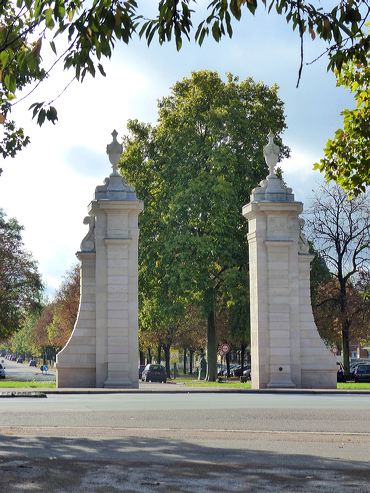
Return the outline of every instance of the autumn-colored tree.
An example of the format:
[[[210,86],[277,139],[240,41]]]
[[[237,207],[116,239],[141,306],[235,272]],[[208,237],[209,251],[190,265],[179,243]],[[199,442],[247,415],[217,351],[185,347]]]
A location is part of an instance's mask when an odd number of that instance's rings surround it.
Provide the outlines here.
[[[53,301],[46,304],[42,310],[40,315],[33,325],[33,338],[36,346],[40,348],[40,352],[49,354],[52,360],[55,356],[56,352],[64,346],[71,334],[76,320],[79,303],[80,281],[80,274],[79,267],[75,266],[71,270],[67,271],[62,284],[58,290]]]
[[[48,328],[48,333],[50,344],[55,347],[60,349],[65,345],[71,334],[76,320],[79,305],[80,291],[80,266],[75,266],[66,273],[62,284],[58,290],[54,302],[53,319]]]
[[[33,335],[36,345],[40,348],[44,348],[50,345],[48,334],[48,329],[53,320],[54,312],[54,303],[49,303],[44,306],[41,312],[40,316],[35,323],[33,327]]]
[[[340,326],[344,368],[348,375],[350,370],[349,351],[349,344],[351,337],[351,332],[355,326],[355,317],[352,311],[352,304],[354,300],[354,287],[361,272],[368,273],[370,268],[370,212],[368,195],[362,194],[350,201],[340,186],[330,184],[321,187],[316,194],[307,224],[317,247],[330,269],[334,279],[333,283],[329,285],[327,290],[323,289],[323,296],[326,291],[326,299],[321,298],[320,304],[325,303],[334,310],[333,302],[337,304],[339,312],[337,319]]]
[[[336,347],[340,349],[342,345],[342,327],[340,307],[340,298],[341,294],[340,287],[338,280],[334,278],[321,284],[317,291],[316,303],[314,307],[314,312],[315,320],[320,334],[327,344]],[[360,277],[356,284],[348,283],[346,290],[346,296],[347,300],[345,317],[350,321],[349,344],[366,343],[370,336],[370,299],[365,294],[363,281]]]
[[[183,350],[184,370],[185,375],[187,372],[187,364],[189,360],[189,373],[192,374],[194,369],[194,353],[206,347],[206,321],[199,306],[193,304],[187,306],[184,311],[184,315],[179,324],[179,330],[177,338],[177,346]]]

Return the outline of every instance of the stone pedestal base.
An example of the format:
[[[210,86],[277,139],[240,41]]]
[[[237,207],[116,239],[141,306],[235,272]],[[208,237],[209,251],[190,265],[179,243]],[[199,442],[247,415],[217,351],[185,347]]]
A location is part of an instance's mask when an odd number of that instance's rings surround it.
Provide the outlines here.
[[[130,388],[135,389],[139,388],[139,381],[137,380],[134,382],[127,380],[118,380],[108,379],[104,384],[104,388],[113,388],[111,389],[118,388]]]
[[[90,368],[72,367],[62,367],[59,363],[57,373],[56,384],[57,388],[94,388],[96,379],[95,372],[95,367]]]

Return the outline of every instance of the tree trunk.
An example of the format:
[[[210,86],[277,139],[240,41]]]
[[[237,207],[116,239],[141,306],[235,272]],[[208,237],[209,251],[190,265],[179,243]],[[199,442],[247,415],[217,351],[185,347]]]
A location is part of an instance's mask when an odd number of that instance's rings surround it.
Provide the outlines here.
[[[194,352],[195,351],[191,350],[189,352],[189,374],[193,375],[193,370],[194,356]]]
[[[342,275],[339,276],[340,290],[340,297],[339,301],[340,309],[341,331],[342,335],[342,353],[344,372],[346,376],[350,376],[350,354],[349,347],[350,325],[350,321],[347,315],[346,285]]]
[[[206,380],[212,382],[216,381],[217,375],[217,360],[216,337],[215,312],[214,293],[212,293],[212,297],[211,308],[209,311],[207,319],[207,371]]]
[[[162,359],[161,355],[161,351],[162,347],[160,343],[157,348],[157,364],[161,364],[161,359]]]
[[[246,346],[245,344],[241,344],[241,349],[240,356],[241,362],[240,360],[241,367],[241,371],[243,375],[244,368],[245,358],[245,352]]]
[[[187,373],[187,350],[184,346],[183,351],[183,374],[186,375]]]
[[[144,365],[145,363],[145,357],[144,352],[140,350],[139,353],[139,355],[140,365]]]
[[[342,351],[343,363],[345,374],[345,375],[349,376],[350,374],[350,360],[349,339],[349,330],[350,324],[348,320],[344,320],[342,324]]]
[[[149,347],[147,350],[147,364],[148,364],[152,363],[152,359],[151,350]]]
[[[228,352],[225,357],[226,362],[227,376],[228,377],[230,377],[230,352]]]
[[[165,366],[166,370],[167,378],[171,378],[170,367],[170,349],[171,345],[169,344],[163,344],[163,348],[165,357]]]

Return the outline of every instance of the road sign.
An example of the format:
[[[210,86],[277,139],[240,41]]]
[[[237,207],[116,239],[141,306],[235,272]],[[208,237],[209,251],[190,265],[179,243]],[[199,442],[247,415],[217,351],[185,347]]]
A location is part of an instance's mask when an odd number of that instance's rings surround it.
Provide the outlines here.
[[[43,372],[47,373],[48,369],[48,365],[43,365]]]
[[[219,349],[219,353],[222,355],[223,355],[227,354],[230,350],[231,348],[229,344],[228,343],[224,343],[220,345]]]

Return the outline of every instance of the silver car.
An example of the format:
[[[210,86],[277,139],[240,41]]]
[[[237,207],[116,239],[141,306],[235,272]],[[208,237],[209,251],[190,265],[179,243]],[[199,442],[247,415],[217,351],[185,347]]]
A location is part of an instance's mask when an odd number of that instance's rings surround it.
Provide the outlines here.
[[[4,368],[3,364],[0,363],[0,378],[4,378],[5,380],[5,366]]]

